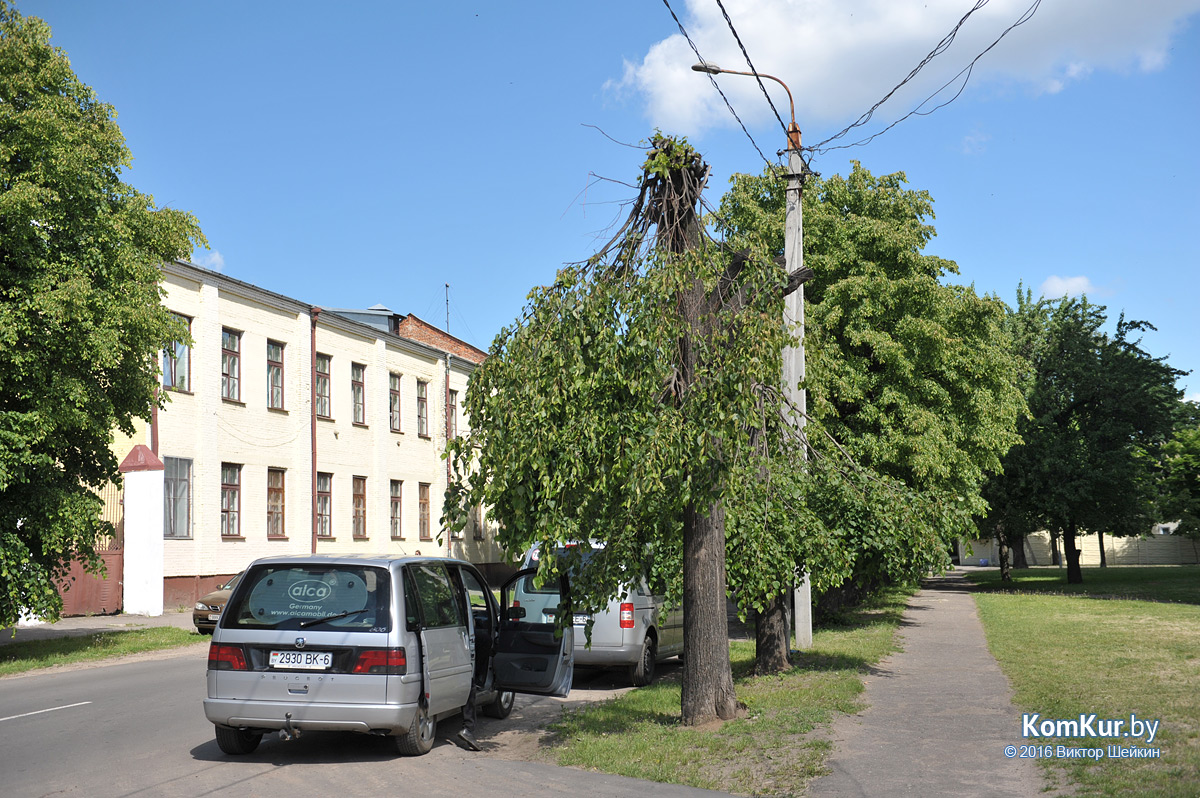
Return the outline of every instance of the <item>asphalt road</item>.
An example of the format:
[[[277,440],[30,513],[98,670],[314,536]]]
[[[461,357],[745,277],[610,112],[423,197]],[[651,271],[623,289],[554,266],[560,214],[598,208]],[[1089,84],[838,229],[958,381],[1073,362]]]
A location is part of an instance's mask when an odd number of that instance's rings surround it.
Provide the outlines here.
[[[235,796],[349,798],[410,793],[461,798],[497,793],[533,798],[571,794],[617,796],[712,796],[718,793],[500,758],[487,752],[488,739],[503,733],[505,721],[480,719],[478,734],[486,749],[481,753],[465,752],[447,740],[459,728],[452,718],[441,724],[435,750],[420,758],[398,758],[389,739],[356,735],[310,734],[290,743],[267,736],[254,755],[230,758],[219,751],[202,708],[205,663],[203,650],[194,648],[181,656],[0,680],[0,790],[6,798],[53,796],[100,798],[135,796],[203,796],[221,793]],[[520,696],[513,717],[553,714],[561,711],[551,700]]]

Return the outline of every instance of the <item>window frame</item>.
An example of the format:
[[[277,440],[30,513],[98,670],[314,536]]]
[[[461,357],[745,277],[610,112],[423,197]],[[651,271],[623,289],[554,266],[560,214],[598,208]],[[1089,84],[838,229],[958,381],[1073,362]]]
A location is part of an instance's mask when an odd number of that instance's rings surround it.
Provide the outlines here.
[[[389,525],[391,540],[404,540],[403,519],[403,480],[392,479],[390,483],[389,494],[390,504]]]
[[[187,540],[193,538],[192,525],[192,481],[194,470],[194,464],[193,459],[187,458],[163,456],[164,468],[164,527],[163,532],[164,540]],[[177,519],[177,515],[171,512],[172,499],[178,499],[178,494],[172,494],[172,485],[178,486],[180,483],[184,488],[184,534],[168,534],[168,525],[173,517]],[[176,469],[179,464],[186,464],[186,475],[182,478],[173,474],[173,465]],[[178,528],[177,521],[170,526]]]
[[[355,475],[352,479],[352,537],[356,540],[364,540],[368,539],[367,528],[367,477]]]
[[[286,539],[286,469],[270,467],[267,470],[267,520],[266,533],[268,539]],[[280,482],[278,486],[272,485],[272,477],[277,474]],[[277,525],[278,531],[273,531]],[[277,519],[277,524],[273,522]]]
[[[419,537],[421,541],[432,541],[432,537],[430,525],[430,483],[419,483],[419,494],[418,498],[419,514]]]
[[[221,481],[221,517],[220,530],[222,539],[228,539],[241,538],[240,523],[240,503],[242,464],[222,462],[220,475]],[[229,475],[233,477],[233,481],[228,480]]]
[[[221,395],[223,400],[240,402],[240,348],[242,332],[229,328],[223,327],[221,333]],[[233,347],[228,346],[232,341]]]
[[[163,389],[186,393],[191,393],[190,380],[191,371],[190,364],[191,346],[180,341],[176,341],[171,343],[171,349],[163,349],[162,354],[161,372],[162,376]],[[192,318],[181,314],[169,312],[173,318],[184,323],[190,336],[191,330]],[[184,364],[183,368],[182,387],[180,383],[179,366],[180,361]]]
[[[317,532],[318,539],[327,540],[335,539],[333,534],[332,515],[333,474],[326,472],[318,472],[316,490]]]
[[[389,372],[389,429],[394,432],[402,432],[402,403],[401,399],[402,375],[395,372]]]
[[[332,356],[317,352],[315,360],[314,371],[316,375],[314,389],[316,406],[315,411],[318,418],[327,419],[332,419],[332,406],[330,386],[331,382]],[[326,371],[321,371],[322,362]]]
[[[366,389],[365,385],[366,379],[366,365],[358,363],[351,363],[352,423],[366,427]]]
[[[452,439],[457,437],[457,404],[458,390],[448,390],[448,403],[447,407],[448,429],[448,438]]]
[[[429,382],[417,379],[417,432],[420,437],[425,438],[430,437],[428,423],[428,390]]]
[[[280,410],[285,410],[285,344],[268,338],[267,345],[267,405],[269,409]],[[272,360],[272,348],[278,348],[278,360]],[[276,403],[276,387],[278,391],[278,400]],[[278,377],[278,385],[275,379],[276,373]]]

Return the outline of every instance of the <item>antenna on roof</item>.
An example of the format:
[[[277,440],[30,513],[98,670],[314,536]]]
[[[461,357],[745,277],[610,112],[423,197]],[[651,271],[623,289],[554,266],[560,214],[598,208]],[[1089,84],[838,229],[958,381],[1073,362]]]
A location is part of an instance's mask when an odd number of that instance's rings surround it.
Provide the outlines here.
[[[446,314],[445,331],[449,334],[450,311],[449,306],[449,284],[448,281],[445,285],[446,309]]]

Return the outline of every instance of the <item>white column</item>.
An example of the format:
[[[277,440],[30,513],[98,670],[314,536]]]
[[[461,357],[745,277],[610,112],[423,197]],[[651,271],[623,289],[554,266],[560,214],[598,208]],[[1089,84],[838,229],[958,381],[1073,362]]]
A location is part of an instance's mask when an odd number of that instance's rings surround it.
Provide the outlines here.
[[[127,456],[120,466],[124,481],[123,612],[130,614],[156,616],[163,615],[164,539],[163,533],[164,513],[164,467],[162,461],[145,446],[138,444]]]

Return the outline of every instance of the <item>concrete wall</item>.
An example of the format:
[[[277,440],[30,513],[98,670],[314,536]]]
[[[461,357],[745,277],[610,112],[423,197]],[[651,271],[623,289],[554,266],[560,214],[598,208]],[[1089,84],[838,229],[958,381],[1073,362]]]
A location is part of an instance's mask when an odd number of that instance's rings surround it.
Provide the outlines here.
[[[1150,535],[1119,537],[1104,535],[1105,554],[1108,565],[1200,564],[1200,544],[1182,536],[1161,533],[1161,529],[1174,529],[1175,524],[1155,525]],[[967,565],[980,565],[986,558],[988,566],[999,567],[998,548],[994,540],[982,541],[960,541],[960,563]],[[1026,538],[1024,547],[1028,564],[1032,566],[1052,565],[1051,539],[1048,532],[1042,531]],[[1096,566],[1100,565],[1099,540],[1096,535],[1079,536],[1077,544],[1081,550],[1080,562],[1082,566]],[[1060,539],[1058,551],[1062,552],[1062,543]]]

